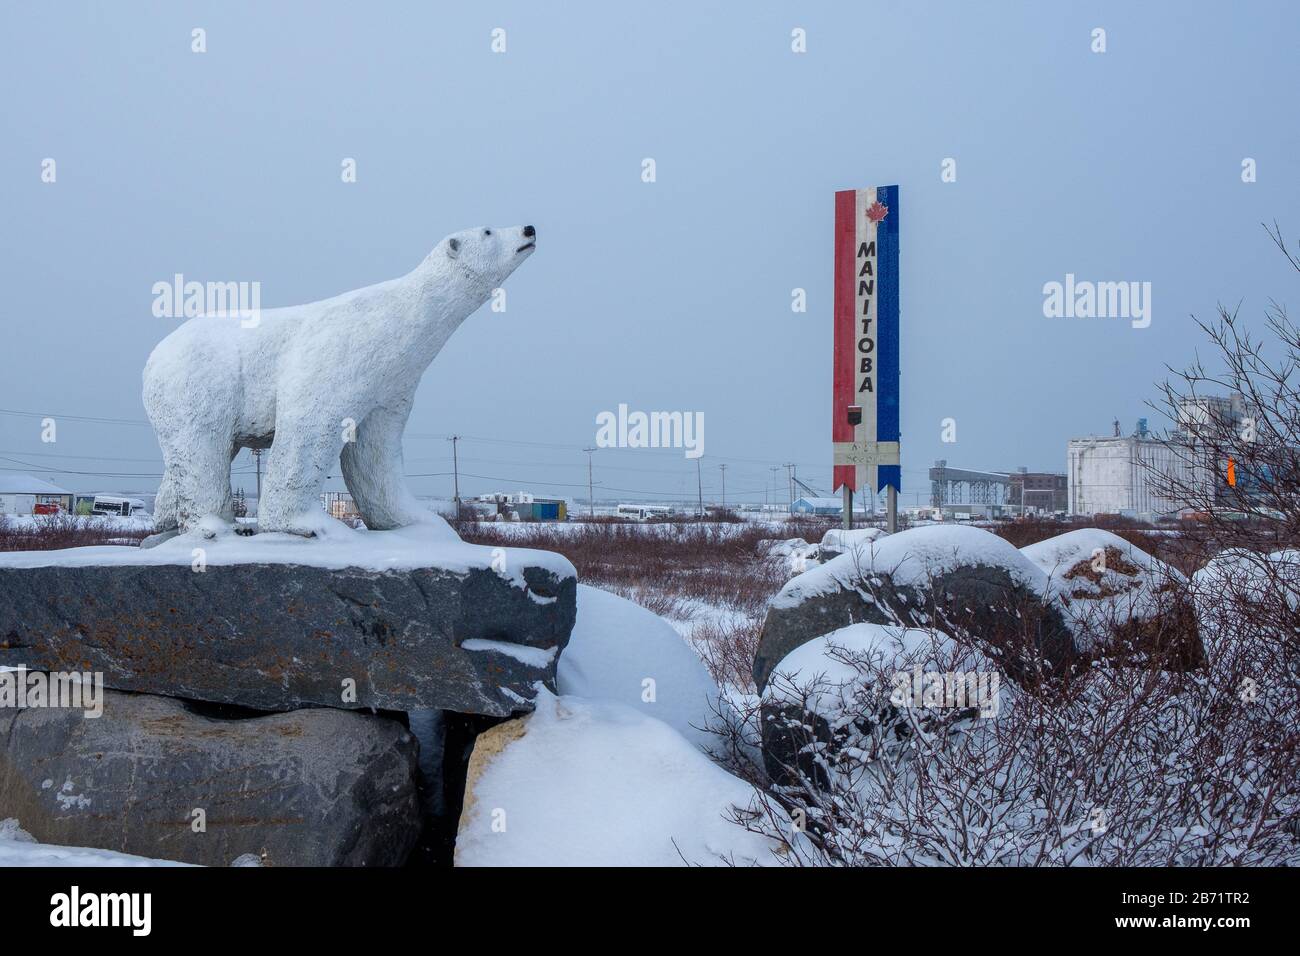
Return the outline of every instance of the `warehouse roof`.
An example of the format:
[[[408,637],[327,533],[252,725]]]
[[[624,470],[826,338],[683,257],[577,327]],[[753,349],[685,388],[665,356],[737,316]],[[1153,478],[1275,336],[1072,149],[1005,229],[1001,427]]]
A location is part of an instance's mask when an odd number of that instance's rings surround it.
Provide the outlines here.
[[[74,493],[44,480],[23,474],[0,474],[0,494],[70,495]]]

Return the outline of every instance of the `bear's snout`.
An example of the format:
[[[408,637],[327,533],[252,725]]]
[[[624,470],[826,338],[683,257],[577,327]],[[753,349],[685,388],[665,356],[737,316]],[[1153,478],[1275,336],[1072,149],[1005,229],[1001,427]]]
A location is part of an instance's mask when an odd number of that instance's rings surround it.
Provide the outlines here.
[[[521,229],[523,238],[527,240],[525,243],[516,249],[516,255],[535,248],[536,229],[531,225],[526,225]]]

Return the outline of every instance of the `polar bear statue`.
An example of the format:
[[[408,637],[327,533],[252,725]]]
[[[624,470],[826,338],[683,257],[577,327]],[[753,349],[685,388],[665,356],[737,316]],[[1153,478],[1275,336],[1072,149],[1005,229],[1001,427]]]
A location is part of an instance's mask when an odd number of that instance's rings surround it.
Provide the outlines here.
[[[155,505],[157,538],[202,527],[206,534],[233,520],[230,466],[239,448],[271,449],[258,512],[258,530],[314,535],[330,525],[319,499],[326,476],[336,461],[363,520],[370,529],[391,529],[431,519],[410,493],[403,478],[402,436],[420,377],[454,332],[536,248],[533,226],[471,229],[448,236],[408,275],[310,304],[263,311],[253,319],[194,317],[167,336],[153,351],[143,371],[143,400],[163,452],[164,474]]]

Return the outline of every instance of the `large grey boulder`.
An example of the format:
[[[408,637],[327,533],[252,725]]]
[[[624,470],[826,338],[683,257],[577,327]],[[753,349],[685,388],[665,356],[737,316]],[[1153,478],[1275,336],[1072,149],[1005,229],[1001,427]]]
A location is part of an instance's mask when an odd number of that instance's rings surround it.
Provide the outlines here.
[[[502,717],[530,709],[536,681],[554,690],[557,658],[567,642],[576,616],[576,576],[566,559],[543,552],[470,546],[457,540],[427,543],[396,532],[350,533],[343,543],[279,542],[288,535],[259,535],[247,542],[174,539],[150,550],[105,547],[0,555],[0,664],[49,670],[101,672],[108,687],[275,711],[311,706],[403,710],[439,709]]]
[[[335,866],[394,866],[404,864],[421,830],[416,789],[416,742],[403,725],[388,718],[330,709],[313,709],[239,719],[204,716],[178,700],[105,691],[102,717],[89,718],[72,708],[0,709],[0,818],[17,818],[24,830],[43,843],[94,847],[197,864],[224,866],[247,854],[263,855],[270,865]]]
[[[1010,679],[1030,680],[1065,669],[1075,658],[1074,640],[1060,610],[1049,601],[1047,576],[1005,540],[978,528],[932,526],[915,528],[871,541],[855,542],[837,558],[791,579],[771,602],[755,657],[753,674],[758,690],[762,693],[776,665],[796,648],[816,638],[855,623],[890,624],[904,627],[937,628],[960,642],[968,642],[992,659]]]

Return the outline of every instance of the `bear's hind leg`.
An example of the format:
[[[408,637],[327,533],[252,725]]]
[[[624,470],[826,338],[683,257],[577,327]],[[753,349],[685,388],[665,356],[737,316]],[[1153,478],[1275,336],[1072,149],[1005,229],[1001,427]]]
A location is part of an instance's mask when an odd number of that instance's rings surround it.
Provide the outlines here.
[[[323,511],[320,496],[329,469],[338,459],[343,443],[343,433],[334,416],[319,415],[292,421],[278,421],[258,511],[258,532],[285,532],[308,536],[323,534],[339,524]]]

